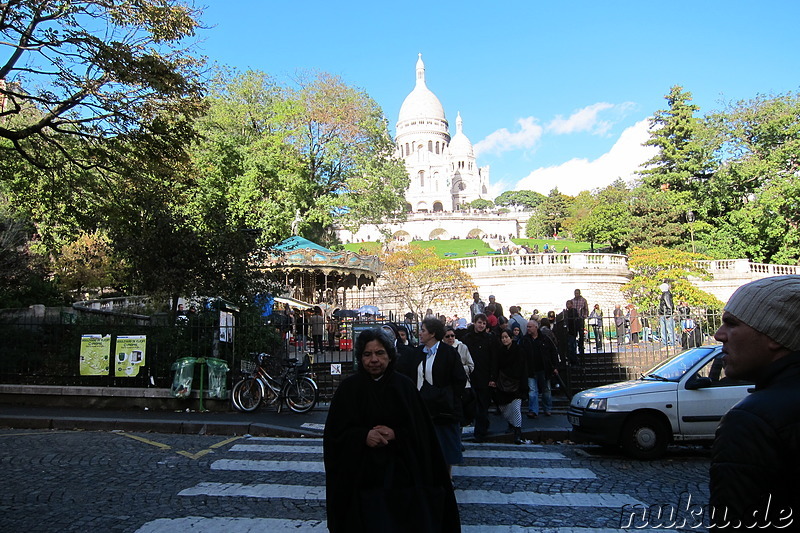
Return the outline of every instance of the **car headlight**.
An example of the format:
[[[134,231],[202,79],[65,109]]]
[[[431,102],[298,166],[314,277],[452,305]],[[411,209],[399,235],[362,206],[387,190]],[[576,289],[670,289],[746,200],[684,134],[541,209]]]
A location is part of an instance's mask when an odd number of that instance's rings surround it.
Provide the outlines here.
[[[591,398],[587,406],[587,410],[605,411],[607,407],[607,398]]]

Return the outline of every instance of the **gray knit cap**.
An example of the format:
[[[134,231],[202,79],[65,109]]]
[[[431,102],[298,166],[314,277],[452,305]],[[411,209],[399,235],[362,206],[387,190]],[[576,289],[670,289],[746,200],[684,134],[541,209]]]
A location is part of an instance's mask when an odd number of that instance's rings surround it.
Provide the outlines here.
[[[800,351],[800,275],[784,275],[757,280],[739,287],[732,295],[724,309],[746,324],[769,337],[783,346],[793,351]]]

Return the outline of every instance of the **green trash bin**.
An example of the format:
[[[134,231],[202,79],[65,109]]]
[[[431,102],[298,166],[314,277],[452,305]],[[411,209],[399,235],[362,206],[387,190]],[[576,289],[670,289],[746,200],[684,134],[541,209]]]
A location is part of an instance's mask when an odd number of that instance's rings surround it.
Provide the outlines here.
[[[191,388],[193,379],[194,367],[197,359],[193,357],[184,357],[173,363],[172,368],[175,372],[171,390],[172,394],[177,398],[183,399],[188,398],[191,392]]]
[[[217,358],[206,358],[206,363],[208,367],[208,397],[222,399],[226,398],[226,375],[229,369],[228,365],[225,360]]]

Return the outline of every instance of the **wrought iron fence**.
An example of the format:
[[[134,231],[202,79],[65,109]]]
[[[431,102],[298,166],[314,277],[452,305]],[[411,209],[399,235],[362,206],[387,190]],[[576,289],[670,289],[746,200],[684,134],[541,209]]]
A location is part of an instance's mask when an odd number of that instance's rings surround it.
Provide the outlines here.
[[[168,388],[172,382],[172,364],[182,357],[215,357],[225,360],[231,370],[227,376],[228,389],[238,378],[242,360],[248,360],[258,353],[267,352],[279,358],[302,358],[307,353],[311,354],[323,402],[329,400],[341,380],[354,371],[353,341],[361,329],[380,326],[381,322],[349,318],[326,320],[322,326],[322,335],[314,335],[310,321],[299,317],[293,321],[281,314],[268,317],[243,315],[230,322],[220,320],[220,313],[212,310],[175,317],[165,313],[148,316],[117,313],[95,313],[77,312],[71,308],[50,308],[34,314],[26,310],[0,311],[0,382],[8,384],[44,384],[66,386],[129,387],[151,387]],[[618,328],[613,317],[605,316],[599,328],[586,325],[583,354],[573,358],[565,376],[575,390],[635,377],[661,361],[691,346],[714,342],[712,336],[720,322],[719,314],[703,312],[686,317],[674,316],[675,344],[663,347],[659,316],[639,315],[643,328],[638,339],[633,337],[629,324]],[[108,336],[114,344],[120,336],[142,335],[146,338],[144,362],[136,375],[117,376],[112,363],[105,375],[80,375],[81,340],[84,335]],[[117,352],[111,345],[110,357]]]

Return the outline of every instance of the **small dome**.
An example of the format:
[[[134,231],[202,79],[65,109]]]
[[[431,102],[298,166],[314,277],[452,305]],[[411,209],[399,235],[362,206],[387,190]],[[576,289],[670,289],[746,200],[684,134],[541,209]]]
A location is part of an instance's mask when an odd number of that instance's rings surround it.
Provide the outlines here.
[[[449,147],[451,155],[464,155],[473,156],[473,146],[471,142],[463,132],[462,130],[463,124],[459,113],[456,120],[456,125],[457,131],[450,141]]]
[[[405,99],[400,109],[398,122],[401,123],[405,121],[422,118],[427,119],[437,119],[446,120],[444,110],[439,100],[432,91],[429,90],[425,84],[424,65],[420,53],[416,68],[416,85],[414,89]]]

